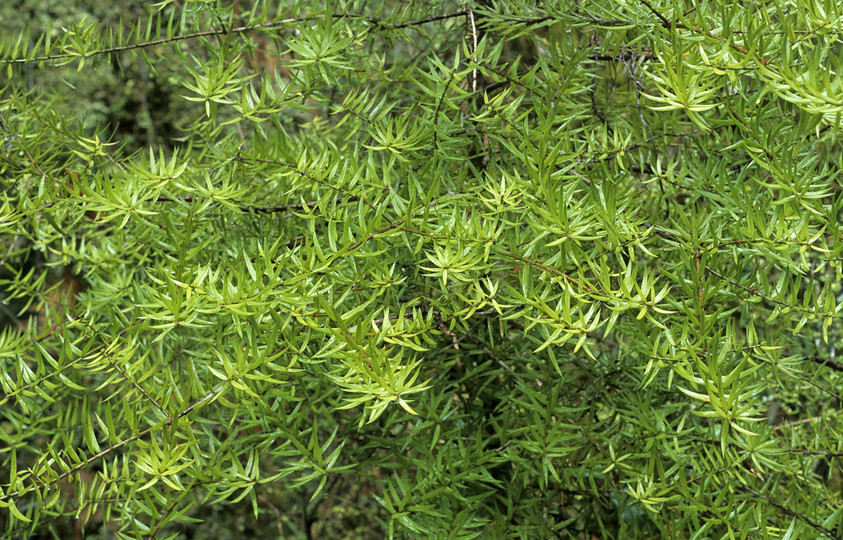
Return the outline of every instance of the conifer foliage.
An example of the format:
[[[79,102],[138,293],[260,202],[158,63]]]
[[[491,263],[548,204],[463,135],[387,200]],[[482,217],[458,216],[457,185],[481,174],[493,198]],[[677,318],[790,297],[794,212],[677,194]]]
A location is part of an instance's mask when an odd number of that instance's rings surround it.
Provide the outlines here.
[[[0,301],[0,536],[7,538],[188,538],[278,535],[285,538],[843,538],[840,326],[841,284],[841,115],[843,111],[842,13],[835,1],[499,0],[470,2],[166,0],[107,17],[35,18],[0,36]]]

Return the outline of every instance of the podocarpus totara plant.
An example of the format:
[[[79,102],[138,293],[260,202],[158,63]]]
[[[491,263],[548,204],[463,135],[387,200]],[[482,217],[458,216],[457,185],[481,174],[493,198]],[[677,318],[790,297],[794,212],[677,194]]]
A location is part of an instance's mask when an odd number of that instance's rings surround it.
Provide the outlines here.
[[[3,538],[185,538],[278,535],[285,538],[843,538],[839,361],[841,274],[841,16],[837,2],[526,2],[299,2],[166,0],[98,13],[94,2],[53,22],[32,1],[28,29],[2,6],[0,99],[0,254],[4,323],[0,336],[0,523]]]

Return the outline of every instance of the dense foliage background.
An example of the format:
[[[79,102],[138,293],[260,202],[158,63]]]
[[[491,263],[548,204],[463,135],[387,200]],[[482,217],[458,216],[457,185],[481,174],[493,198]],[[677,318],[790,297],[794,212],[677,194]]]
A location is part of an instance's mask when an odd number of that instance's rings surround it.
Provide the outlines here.
[[[244,0],[99,3],[17,0],[0,5],[0,312],[0,533],[5,538],[403,538],[843,538],[840,397],[841,208],[839,133],[843,96],[840,5],[834,1],[706,2],[635,1],[315,2]]]

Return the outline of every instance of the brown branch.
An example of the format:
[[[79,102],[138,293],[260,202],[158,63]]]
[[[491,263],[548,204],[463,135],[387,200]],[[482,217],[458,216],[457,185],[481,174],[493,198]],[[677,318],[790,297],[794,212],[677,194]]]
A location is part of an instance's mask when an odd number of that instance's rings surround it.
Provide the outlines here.
[[[751,493],[756,496],[767,502],[784,513],[792,517],[802,520],[816,530],[821,532],[834,540],[843,540],[840,536],[836,535],[834,531],[824,527],[805,516],[798,513],[783,505],[776,502],[770,498],[747,486],[739,486],[739,489]]]
[[[834,371],[843,372],[843,364],[831,359],[827,358],[823,358],[812,356],[808,358],[815,363],[823,364],[827,366]]]
[[[448,14],[433,16],[424,19],[398,24],[388,23],[384,23],[376,19],[367,17],[366,20],[372,23],[390,27],[394,29],[399,29],[412,26],[416,26],[447,19],[466,16],[470,11],[464,10],[463,11],[455,12]]]
[[[181,491],[168,508],[160,517],[148,536],[146,540],[154,540],[158,537],[157,533],[161,526],[167,522],[167,517],[173,511],[175,507],[184,497],[193,492],[195,486],[200,486],[206,483],[205,481],[200,481],[198,477],[193,477],[187,488]],[[211,470],[218,462],[224,454],[224,451],[234,438],[231,434],[240,432],[239,425],[234,429],[229,430],[229,436],[224,442],[222,446],[218,449],[214,458],[211,463],[206,467]]]
[[[276,519],[276,524],[279,534],[279,538],[283,538],[284,534],[283,535],[282,517],[281,513],[278,508],[271,503],[264,495],[260,494],[256,497],[271,509],[275,515]]]
[[[376,319],[372,321],[373,324],[378,325],[382,324],[388,320],[397,320],[402,317],[406,320],[413,320],[409,317],[404,317],[401,315],[392,315],[385,318]],[[483,311],[477,311],[473,314],[476,316],[481,316],[492,315],[498,312],[494,310],[485,310]],[[439,316],[441,320],[441,311],[433,311],[434,316]],[[428,310],[422,309],[422,313],[426,314]]]
[[[160,405],[156,399],[152,396],[136,381],[128,376],[122,368],[112,358],[111,354],[104,350],[103,355],[112,367],[116,369],[124,379],[130,383],[136,389],[160,411],[164,416],[168,418],[168,422],[172,424],[173,417]]]
[[[326,186],[334,190],[346,193],[348,197],[354,197],[354,195],[344,188],[332,185],[328,182],[317,178],[310,173],[306,171],[299,169],[297,165],[282,161],[256,157],[248,157],[238,155],[235,159],[246,162],[251,161],[262,163],[273,164],[283,166],[293,170],[301,176],[305,177],[315,182]],[[377,211],[377,207],[365,198],[360,198],[363,202],[373,210]],[[336,172],[333,176],[339,176]]]
[[[646,0],[640,0],[651,12],[659,18],[665,28],[668,28],[672,26],[671,22],[663,15],[658,11]]]
[[[595,161],[600,162],[612,160],[620,153],[626,153],[649,144],[661,138],[675,137],[680,138],[701,133],[701,130],[697,129],[692,129],[694,130],[676,133],[667,133],[655,134],[644,141],[632,144],[629,146],[606,153],[605,157],[600,157],[595,160],[593,157],[574,158],[574,161],[587,163]],[[645,173],[648,171],[639,171]]]
[[[126,439],[125,439],[79,463],[58,476],[47,482],[41,482],[37,480],[34,483],[36,488],[41,489],[45,487],[56,483],[81,470],[91,464],[129,444],[151,433],[154,426],[152,426]],[[221,392],[225,385],[222,384],[197,402],[192,404],[176,416],[175,419],[179,419],[189,414],[198,407],[212,399]],[[19,490],[0,496],[0,501],[7,501],[14,497],[18,497],[30,491],[24,488],[19,489]],[[173,423],[175,418],[171,417],[162,424],[168,426]]]
[[[736,51],[745,54],[749,54],[749,52],[746,48],[728,41],[721,37],[711,33],[701,28],[687,25],[681,21],[676,21],[673,23],[657,10],[646,0],[640,0],[648,9],[652,13],[660,20],[663,27],[669,28],[675,24],[675,27],[685,29],[705,36],[720,42],[726,41],[727,45]]]
[[[814,450],[798,448],[793,449],[784,449],[785,452],[792,453],[797,453],[805,455],[814,455],[830,457],[843,457],[843,453],[837,452],[833,452],[825,450]]]
[[[821,421],[825,420],[825,418],[818,416],[812,416],[814,417],[805,418],[788,422],[775,426],[773,429],[777,431],[786,428],[791,428],[797,426],[814,422]],[[829,412],[832,414],[836,414],[840,412],[839,410],[834,410]],[[796,452],[800,450],[787,450],[790,451]],[[826,451],[819,451],[823,456],[824,454],[821,453]]]
[[[405,222],[402,220],[392,222],[387,226],[377,231],[371,233],[364,239],[358,241],[352,244],[342,252],[342,256],[356,249],[369,240],[392,229],[399,228]]]
[[[715,276],[720,279],[726,281],[730,284],[741,289],[754,296],[762,298],[779,306],[784,307],[807,314],[824,317],[829,317],[833,315],[832,313],[818,312],[795,305],[791,305],[785,302],[764,294],[754,289],[741,284],[725,276],[706,266],[704,270],[708,273]]]
[[[231,34],[240,34],[262,29],[273,28],[295,23],[321,19],[328,17],[343,19],[361,19],[373,24],[394,29],[398,29],[426,24],[432,22],[465,16],[468,11],[461,11],[448,14],[434,16],[419,20],[402,23],[386,23],[378,19],[361,15],[339,13],[328,15],[324,14],[290,18],[250,25],[245,25],[232,28],[226,28],[196,32],[152,40],[128,45],[109,47],[83,53],[66,53],[25,58],[4,59],[0,60],[0,65],[11,64],[22,64],[32,62],[49,62],[63,59],[79,57],[83,58],[147,48],[175,42],[206,37],[225,36]]]
[[[616,55],[603,54],[595,51],[587,58],[593,61],[612,62],[620,62],[632,60],[639,58],[647,59],[651,59],[653,56],[652,52],[648,50],[637,51],[630,48],[622,48],[622,52],[620,52]],[[483,87],[482,91],[487,93],[497,89],[508,84],[516,84],[525,88],[523,84],[519,81],[510,77],[505,73],[503,73],[492,66],[486,66],[487,70],[505,79],[506,80],[492,82]],[[515,76],[519,78],[529,73],[529,71],[523,71]]]
[[[301,210],[305,208],[312,208],[317,205],[319,201],[308,201],[310,202],[292,204],[265,206],[260,206],[238,205],[237,208],[244,212],[266,213],[287,212],[285,211]],[[159,196],[156,202],[174,202],[179,201],[190,202],[203,199],[193,196],[181,196],[177,197]],[[360,199],[354,196],[340,198],[338,201],[353,202]]]
[[[502,255],[506,256],[543,270],[563,277],[570,282],[580,287],[580,282],[566,273],[557,269],[516,254],[507,252],[502,252]],[[590,292],[595,292],[591,287],[585,284],[585,289]]]

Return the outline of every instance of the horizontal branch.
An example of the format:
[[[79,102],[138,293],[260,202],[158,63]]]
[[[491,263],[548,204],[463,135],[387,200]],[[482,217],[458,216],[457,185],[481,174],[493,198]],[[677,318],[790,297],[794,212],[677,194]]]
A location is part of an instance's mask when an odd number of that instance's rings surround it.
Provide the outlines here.
[[[834,371],[843,372],[843,364],[831,359],[827,358],[821,358],[816,356],[812,356],[808,358],[813,362],[825,365]]]
[[[303,203],[288,204],[282,205],[260,206],[238,205],[237,208],[244,212],[267,213],[285,212],[315,207],[320,201],[310,201]],[[190,196],[171,197],[165,196],[159,196],[156,200],[159,202],[175,202],[179,201],[188,202],[193,202],[197,200],[206,200],[200,197]],[[360,199],[354,196],[340,198],[337,202],[353,202]]]
[[[71,58],[81,57],[85,58],[146,48],[181,41],[206,37],[225,36],[231,34],[240,34],[258,30],[275,28],[296,23],[322,19],[329,17],[337,19],[360,19],[379,26],[398,29],[422,25],[432,22],[465,16],[468,11],[458,11],[453,13],[429,17],[424,19],[400,23],[390,23],[374,18],[361,15],[339,13],[328,15],[323,14],[282,19],[263,23],[211,30],[175,35],[168,37],[137,43],[104,48],[84,53],[67,53],[39,56],[28,58],[0,59],[0,65],[11,64],[22,64],[32,62],[48,62]]]

